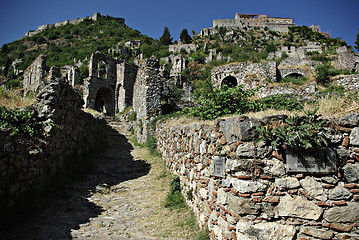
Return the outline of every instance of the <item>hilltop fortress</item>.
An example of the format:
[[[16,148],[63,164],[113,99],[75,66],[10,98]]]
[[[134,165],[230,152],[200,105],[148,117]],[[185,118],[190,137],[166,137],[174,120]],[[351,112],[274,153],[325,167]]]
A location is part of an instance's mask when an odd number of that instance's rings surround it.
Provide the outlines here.
[[[62,26],[68,24],[77,24],[81,22],[86,19],[91,19],[95,21],[96,21],[100,19],[114,20],[118,21],[122,23],[125,23],[125,19],[123,18],[119,18],[113,17],[106,15],[100,15],[102,14],[95,12],[92,17],[83,18],[79,18],[72,20],[66,20],[63,22],[61,22],[53,24],[47,24],[39,26],[37,30],[36,31],[32,30],[31,30],[25,34],[25,37],[30,37],[45,30],[47,30],[51,28],[56,27]]]

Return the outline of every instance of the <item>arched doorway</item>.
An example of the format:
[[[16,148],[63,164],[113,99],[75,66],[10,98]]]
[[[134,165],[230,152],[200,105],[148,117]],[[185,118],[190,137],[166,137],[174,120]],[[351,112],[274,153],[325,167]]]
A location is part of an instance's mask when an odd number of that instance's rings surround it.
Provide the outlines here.
[[[222,81],[221,86],[222,87],[225,85],[229,87],[236,87],[238,84],[237,79],[235,77],[231,76],[229,76],[225,77]]]
[[[97,92],[95,102],[95,110],[96,110],[103,113],[107,115],[114,115],[114,99],[113,93],[110,88],[106,87],[101,87]]]

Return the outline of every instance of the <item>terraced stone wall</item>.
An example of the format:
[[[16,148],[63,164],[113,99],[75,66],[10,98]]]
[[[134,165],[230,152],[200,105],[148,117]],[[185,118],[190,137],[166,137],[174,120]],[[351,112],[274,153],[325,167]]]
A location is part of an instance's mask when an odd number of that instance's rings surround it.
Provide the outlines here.
[[[335,149],[334,170],[326,174],[317,174],[302,172],[289,173],[288,168],[288,157],[276,151],[270,146],[256,141],[257,133],[256,126],[269,124],[283,119],[286,116],[274,116],[261,119],[254,119],[244,116],[237,116],[232,118],[216,120],[213,124],[165,125],[160,123],[156,130],[158,148],[171,172],[180,176],[183,193],[188,203],[192,208],[200,225],[209,229],[213,239],[348,239],[359,239],[359,114],[352,114],[327,124],[333,127],[329,137],[331,141],[330,148]]]

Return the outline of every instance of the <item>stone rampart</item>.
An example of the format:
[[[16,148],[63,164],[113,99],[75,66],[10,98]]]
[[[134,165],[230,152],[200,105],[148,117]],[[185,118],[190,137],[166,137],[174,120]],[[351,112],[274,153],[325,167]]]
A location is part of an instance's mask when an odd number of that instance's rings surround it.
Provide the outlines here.
[[[329,150],[330,156],[320,164],[306,157],[301,160],[305,169],[296,172],[291,169],[292,165],[299,168],[300,164],[292,164],[293,155],[287,150],[287,156],[281,155],[270,146],[256,140],[258,133],[255,126],[273,124],[283,119],[287,116],[274,116],[261,119],[254,119],[244,116],[216,120],[213,124],[203,123],[183,125],[175,124],[171,125],[159,124],[156,130],[158,149],[171,172],[180,176],[184,196],[194,212],[200,225],[210,230],[213,239],[359,239],[359,231],[359,114],[352,114],[331,123],[335,130],[328,136],[331,141]],[[327,173],[310,173],[310,171],[315,166]],[[307,155],[304,151],[297,156]],[[307,162],[309,170],[305,167]]]
[[[32,107],[34,114],[34,118],[39,121],[44,121],[48,123],[39,130],[40,134],[35,137],[30,137],[23,134],[12,134],[8,129],[0,129],[0,213],[2,220],[8,220],[8,217],[15,217],[17,210],[23,210],[31,206],[45,189],[56,173],[71,169],[75,172],[84,168],[90,157],[105,141],[104,130],[107,124],[103,119],[95,118],[91,115],[82,111],[83,102],[79,94],[68,84],[63,80],[56,80],[44,86],[40,91],[37,97],[37,102]]]

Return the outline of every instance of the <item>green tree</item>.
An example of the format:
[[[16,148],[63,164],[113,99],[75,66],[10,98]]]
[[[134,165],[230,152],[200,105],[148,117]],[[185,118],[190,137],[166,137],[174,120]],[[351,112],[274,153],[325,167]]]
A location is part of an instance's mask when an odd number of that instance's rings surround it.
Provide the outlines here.
[[[185,44],[191,43],[192,39],[188,33],[188,30],[187,29],[183,29],[180,35],[180,41]]]
[[[356,44],[355,47],[358,51],[359,49],[359,29],[358,27],[358,31],[355,43]]]
[[[328,85],[330,81],[330,67],[331,67],[329,63],[325,63],[325,64],[318,65],[315,70],[314,76],[318,84],[320,84],[324,86],[328,86]]]
[[[169,31],[168,27],[164,27],[164,30],[162,35],[160,39],[160,44],[163,45],[168,45],[172,43],[173,38],[171,38],[171,35]]]

